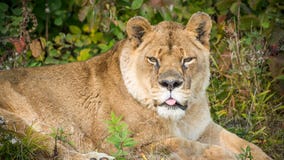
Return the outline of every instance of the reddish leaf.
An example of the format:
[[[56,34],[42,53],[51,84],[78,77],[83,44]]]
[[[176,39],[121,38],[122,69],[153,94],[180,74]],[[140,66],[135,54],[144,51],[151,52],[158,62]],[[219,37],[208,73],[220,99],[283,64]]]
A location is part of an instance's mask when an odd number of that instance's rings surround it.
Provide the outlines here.
[[[14,46],[17,53],[21,53],[25,50],[26,46],[26,43],[24,37],[20,37],[19,39],[14,38],[10,38],[9,40]]]

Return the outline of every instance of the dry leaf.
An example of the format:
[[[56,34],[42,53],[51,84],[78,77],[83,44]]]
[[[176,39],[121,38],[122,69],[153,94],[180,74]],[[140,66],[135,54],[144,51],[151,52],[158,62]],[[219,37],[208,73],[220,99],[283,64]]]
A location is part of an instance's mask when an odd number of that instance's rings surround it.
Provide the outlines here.
[[[29,46],[32,53],[33,57],[37,58],[41,56],[42,56],[42,51],[43,53],[44,49],[41,43],[40,39],[36,39],[34,40],[33,40]]]

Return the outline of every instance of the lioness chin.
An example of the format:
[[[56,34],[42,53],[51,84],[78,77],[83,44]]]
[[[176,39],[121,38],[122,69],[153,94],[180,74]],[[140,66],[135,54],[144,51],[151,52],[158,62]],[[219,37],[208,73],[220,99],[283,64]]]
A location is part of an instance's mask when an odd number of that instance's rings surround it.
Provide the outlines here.
[[[98,158],[96,151],[108,153],[114,153],[114,147],[107,142],[106,137],[108,136],[106,120],[110,119],[110,113],[112,112],[123,117],[123,121],[127,123],[137,144],[133,152],[137,151],[147,153],[154,150],[156,154],[162,153],[168,153],[168,159],[180,159],[184,160],[197,159],[209,159],[213,160],[230,159],[237,159],[237,155],[242,153],[242,148],[250,147],[253,158],[257,160],[270,159],[261,149],[229,132],[213,122],[210,116],[206,90],[209,83],[209,39],[211,28],[211,19],[207,14],[199,12],[192,16],[186,26],[177,23],[165,21],[153,26],[145,19],[141,17],[131,18],[127,23],[126,31],[128,36],[125,40],[118,42],[114,48],[108,52],[95,57],[85,62],[79,62],[61,65],[47,66],[36,68],[24,68],[0,72],[0,115],[4,117],[9,125],[16,126],[18,132],[22,132],[26,126],[32,126],[35,131],[44,135],[48,135],[52,128],[63,128],[66,133],[70,134],[70,138],[74,145],[74,149],[64,145],[59,146],[59,156],[64,159],[83,159]],[[51,150],[54,144],[50,139]]]

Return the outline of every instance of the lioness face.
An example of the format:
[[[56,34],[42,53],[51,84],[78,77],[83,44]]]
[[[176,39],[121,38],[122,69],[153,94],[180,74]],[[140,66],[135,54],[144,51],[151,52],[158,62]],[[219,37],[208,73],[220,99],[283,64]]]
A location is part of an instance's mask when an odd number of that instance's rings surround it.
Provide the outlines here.
[[[126,87],[133,97],[143,104],[155,108],[160,116],[174,120],[179,120],[185,115],[187,110],[193,105],[198,97],[202,97],[208,84],[209,78],[209,49],[208,42],[211,25],[210,18],[204,14],[193,16],[186,27],[173,22],[163,22],[155,26],[151,26],[148,21],[140,17],[129,21],[127,26],[128,30],[129,40],[134,46],[133,51],[125,51],[122,56],[127,58],[121,58],[121,68]],[[122,66],[128,58],[128,71]]]

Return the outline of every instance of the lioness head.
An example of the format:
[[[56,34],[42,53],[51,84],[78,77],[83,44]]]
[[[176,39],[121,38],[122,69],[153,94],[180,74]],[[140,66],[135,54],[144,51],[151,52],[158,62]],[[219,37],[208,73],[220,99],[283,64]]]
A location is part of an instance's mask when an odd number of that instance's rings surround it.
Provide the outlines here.
[[[211,28],[211,19],[207,14],[199,12],[192,16],[186,26],[172,22],[162,22],[157,25],[153,26],[143,17],[134,17],[128,21],[126,29],[128,37],[122,48],[120,59],[120,67],[126,87],[131,95],[143,105],[156,109],[160,116],[174,120],[178,120],[184,116],[191,106],[201,99],[204,101],[206,87],[208,86],[209,80],[209,36]]]

